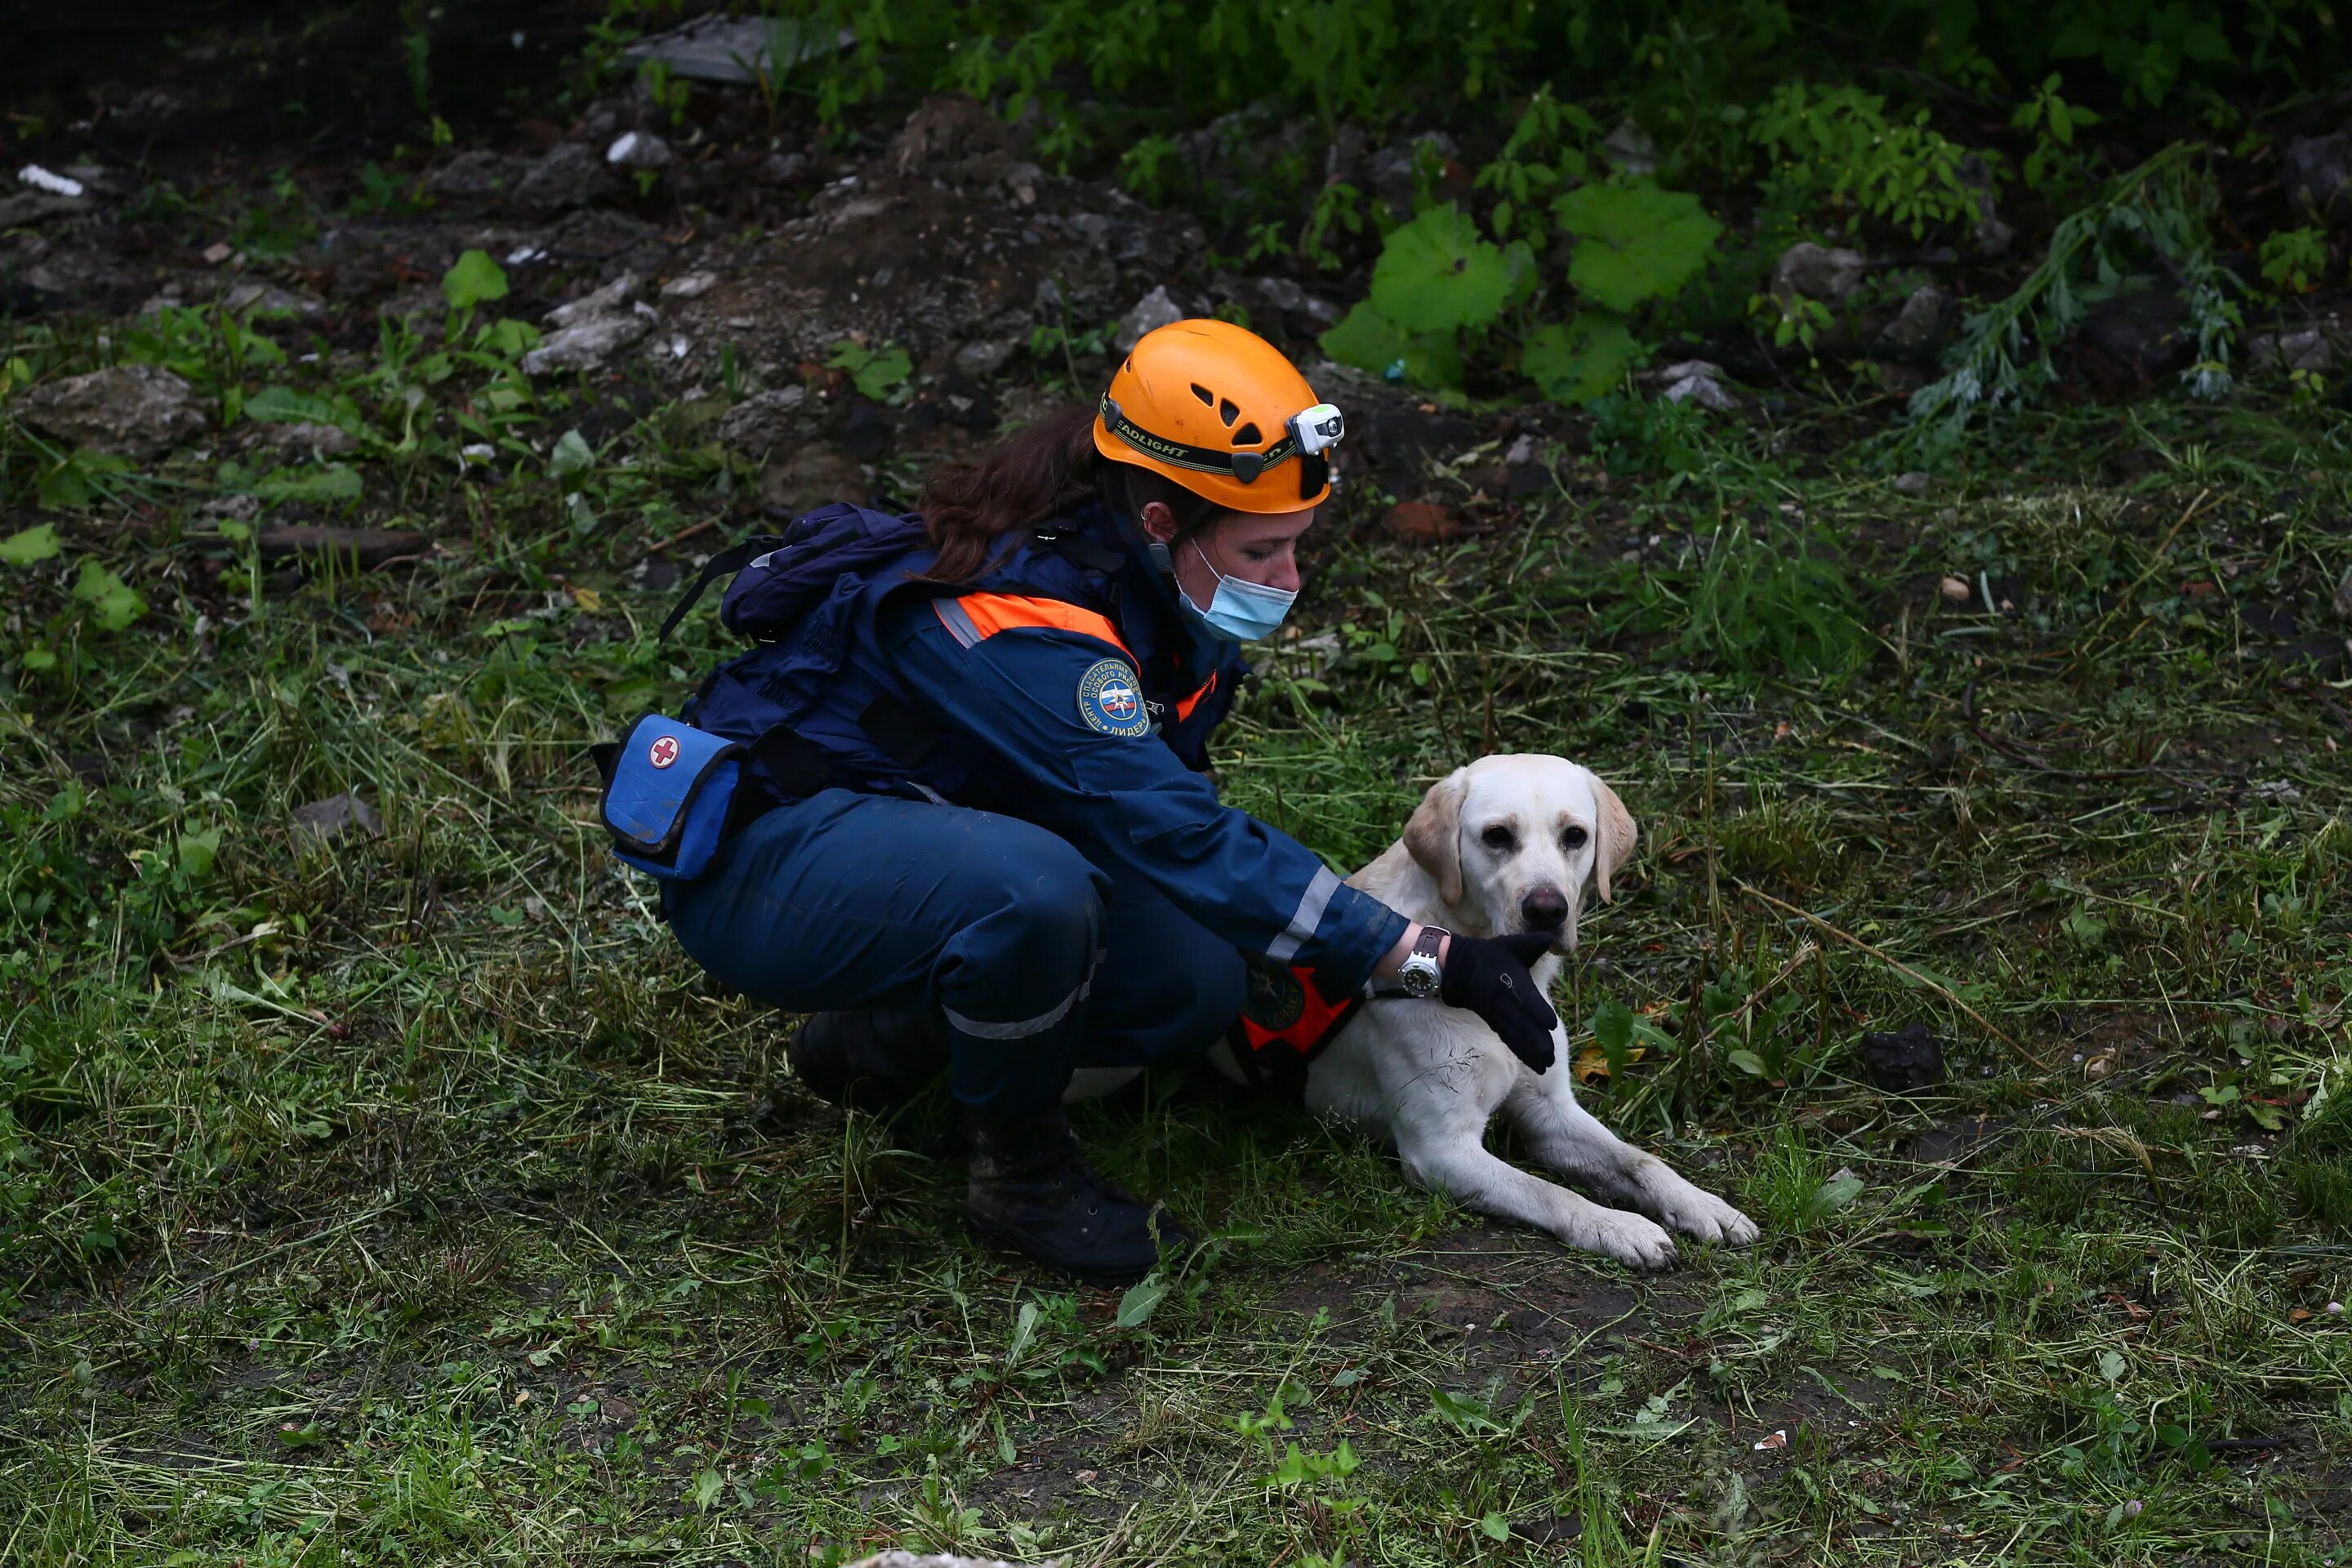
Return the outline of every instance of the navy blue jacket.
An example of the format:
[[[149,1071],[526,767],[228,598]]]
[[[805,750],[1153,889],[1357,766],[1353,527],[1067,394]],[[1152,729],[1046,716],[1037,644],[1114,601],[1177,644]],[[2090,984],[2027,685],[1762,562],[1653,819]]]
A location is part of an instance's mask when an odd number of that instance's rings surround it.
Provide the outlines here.
[[[1297,841],[1220,802],[1205,774],[1208,741],[1245,675],[1237,647],[1198,631],[1177,609],[1173,589],[1098,506],[1022,542],[971,584],[945,585],[918,580],[934,560],[918,521],[838,505],[798,521],[782,548],[747,565],[727,595],[721,619],[735,631],[769,640],[714,671],[687,715],[701,729],[751,744],[784,726],[805,758],[822,756],[825,784],[929,796],[1030,820],[1067,839],[1108,869],[1139,875],[1201,925],[1243,950],[1316,969],[1330,988],[1357,991],[1409,924],[1402,916],[1346,885]],[[779,778],[765,748],[753,772],[779,800],[813,791],[810,774]]]

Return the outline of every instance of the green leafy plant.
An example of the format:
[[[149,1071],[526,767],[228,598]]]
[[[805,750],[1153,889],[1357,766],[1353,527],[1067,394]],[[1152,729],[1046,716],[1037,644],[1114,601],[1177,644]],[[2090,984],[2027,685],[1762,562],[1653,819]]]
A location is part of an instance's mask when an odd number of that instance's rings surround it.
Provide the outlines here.
[[[827,366],[846,371],[859,394],[877,402],[891,401],[905,390],[913,367],[911,358],[903,348],[891,344],[877,347],[845,339],[835,344]]]
[[[1924,107],[1907,118],[1889,118],[1885,99],[1850,85],[1829,89],[1805,82],[1784,82],[1749,121],[1749,137],[1772,163],[1765,182],[1769,195],[1801,211],[1823,206],[1852,209],[1856,223],[1864,216],[1902,226],[1917,237],[1931,225],[1948,225],[1974,216],[1978,195],[1964,175],[1969,151],[1931,128]]]
[[[1588,185],[1560,196],[1551,209],[1559,228],[1579,237],[1568,268],[1568,278],[1585,302],[1622,314],[1654,300],[1673,297],[1705,267],[1722,228],[1691,195],[1639,184],[1626,186]]]
[[[2081,161],[2074,150],[2075,130],[2102,123],[2102,117],[2085,107],[2069,102],[2060,93],[2063,78],[2053,71],[2041,84],[2034,95],[2020,107],[2011,118],[2012,127],[2032,133],[2036,142],[2021,164],[2026,186],[2040,193],[2073,183]]]
[[[2258,254],[2262,275],[2273,291],[2281,295],[2310,293],[2317,287],[2328,266],[2329,251],[2326,230],[2316,226],[2305,226],[2273,232],[2263,239]]]
[[[2182,374],[2193,396],[2210,399],[2226,395],[2233,384],[2227,363],[2241,314],[2229,293],[2237,286],[2215,258],[2209,232],[2217,196],[2194,146],[2177,143],[2113,182],[2098,198],[2062,220],[2053,233],[2045,258],[2010,296],[1970,316],[1948,360],[1947,374],[1913,394],[1908,412],[1920,435],[1944,445],[1955,440],[1979,409],[2025,402],[2057,377],[2049,350],[2080,323],[2085,314],[2080,271],[2110,284],[2131,274],[2136,253],[2155,256],[2183,279],[2189,321],[2199,342],[2199,361]]]

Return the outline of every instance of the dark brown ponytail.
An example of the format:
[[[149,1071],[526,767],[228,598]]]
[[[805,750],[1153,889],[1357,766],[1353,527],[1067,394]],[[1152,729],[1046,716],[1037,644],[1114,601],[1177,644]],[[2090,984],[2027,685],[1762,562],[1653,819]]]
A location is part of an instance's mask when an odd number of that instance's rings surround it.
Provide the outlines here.
[[[927,580],[959,584],[982,575],[999,542],[1074,510],[1099,496],[1098,472],[1103,463],[1092,442],[1093,412],[1073,407],[1041,419],[985,455],[935,470],[926,485],[919,506],[937,556]]]
[[[1154,471],[1103,459],[1093,444],[1094,410],[1076,406],[1040,419],[985,455],[936,470],[926,484],[919,506],[937,557],[925,581],[961,585],[984,574],[1002,542],[1098,500],[1131,518],[1151,500],[1166,501],[1180,521],[1180,533],[1188,533],[1218,513],[1213,504]]]

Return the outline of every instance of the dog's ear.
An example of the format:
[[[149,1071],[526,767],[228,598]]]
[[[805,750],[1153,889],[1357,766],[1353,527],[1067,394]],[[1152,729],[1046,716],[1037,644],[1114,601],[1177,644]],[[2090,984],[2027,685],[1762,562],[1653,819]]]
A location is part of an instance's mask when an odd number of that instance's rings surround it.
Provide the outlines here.
[[[1449,908],[1460,904],[1465,890],[1459,847],[1459,817],[1466,788],[1466,770],[1457,770],[1432,787],[1408,821],[1402,839],[1412,858],[1437,881],[1441,899]]]
[[[1636,825],[1617,795],[1596,775],[1591,782],[1598,808],[1598,824],[1595,870],[1597,890],[1604,902],[1612,901],[1612,879],[1633,856],[1637,837]]]

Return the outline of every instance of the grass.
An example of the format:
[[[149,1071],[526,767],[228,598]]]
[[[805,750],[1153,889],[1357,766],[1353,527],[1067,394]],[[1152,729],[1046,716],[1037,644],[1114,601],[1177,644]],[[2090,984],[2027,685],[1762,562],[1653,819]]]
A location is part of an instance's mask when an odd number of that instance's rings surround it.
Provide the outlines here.
[[[26,1563],[843,1562],[893,1542],[1092,1563],[2327,1563],[2346,1549],[2352,1195],[2345,1021],[2347,706],[2323,676],[2264,658],[2258,613],[2288,605],[2317,633],[2352,551],[2341,418],[2307,405],[2021,416],[1916,498],[1855,470],[1843,411],[1696,425],[1671,472],[1637,447],[1559,458],[1561,486],[1465,544],[1407,551],[1355,516],[1229,735],[1228,794],[1348,865],[1385,845],[1428,780],[1485,748],[1555,750],[1598,765],[1641,818],[1644,848],[1559,995],[1574,1021],[1619,1000],[1645,1026],[1615,1068],[1589,1041],[1575,1065],[1598,1111],[1763,1221],[1765,1243],[1642,1279],[1411,1191],[1383,1152],[1182,1074],[1080,1115],[1103,1163],[1214,1237],[1161,1295],[1075,1294],[964,1239],[943,1108],[845,1122],[783,1077],[783,1022],[705,987],[602,847],[584,745],[677,696],[719,648],[707,614],[668,647],[647,639],[669,595],[630,585],[637,550],[707,514],[749,521],[686,411],[574,402],[503,406],[501,482],[452,479],[451,430],[362,450],[371,516],[464,518],[472,547],[387,574],[271,569],[174,488],[121,473],[60,525],[66,553],[11,573],[0,806],[9,935],[0,1037],[0,1559]],[[1946,1040],[1950,1078],[1911,1098],[1873,1089],[1851,1052],[1860,1032],[1920,1021]],[[1869,631],[1856,673],[1782,674],[1774,621],[1828,595]],[[290,808],[348,789],[380,809],[383,835],[297,836]],[[592,411],[604,423],[593,469],[549,477],[532,450]],[[146,610],[115,632],[75,590],[84,561],[116,574]],[[1808,563],[1706,555],[1755,531]],[[576,491],[605,522],[583,531],[556,502]],[[39,458],[15,446],[11,484],[37,483]]]

